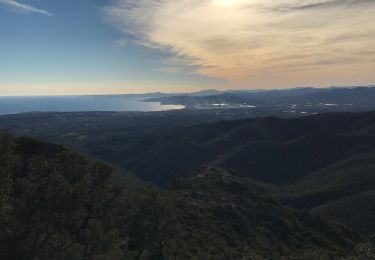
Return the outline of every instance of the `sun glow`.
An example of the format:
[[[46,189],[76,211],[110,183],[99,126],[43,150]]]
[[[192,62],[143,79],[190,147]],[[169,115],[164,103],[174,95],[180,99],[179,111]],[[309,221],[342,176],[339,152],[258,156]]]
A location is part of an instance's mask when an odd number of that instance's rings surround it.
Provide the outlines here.
[[[168,50],[178,58],[178,62],[172,59],[166,60],[167,66],[163,66],[163,71],[175,73],[178,66],[184,71],[217,79],[222,79],[235,86],[245,86],[254,85],[262,87],[276,87],[293,85],[323,85],[330,84],[345,85],[349,82],[355,83],[360,78],[362,84],[373,84],[374,75],[375,53],[371,51],[375,43],[374,33],[375,29],[375,3],[365,1],[307,0],[234,0],[183,1],[163,0],[163,4],[156,5],[154,0],[119,0],[118,4],[108,10],[108,14],[121,29],[133,35],[141,45]],[[130,5],[133,1],[138,4]]]
[[[212,0],[215,5],[226,6],[236,6],[242,4],[247,3],[250,1],[248,0]]]

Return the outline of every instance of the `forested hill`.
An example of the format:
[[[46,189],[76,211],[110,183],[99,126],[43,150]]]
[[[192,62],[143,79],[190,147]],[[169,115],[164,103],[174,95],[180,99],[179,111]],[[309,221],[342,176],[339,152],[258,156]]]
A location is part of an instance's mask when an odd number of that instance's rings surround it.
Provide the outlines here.
[[[375,207],[375,111],[364,113],[343,113],[321,114],[301,118],[283,119],[272,117],[220,122],[173,129],[144,136],[130,144],[123,143],[120,149],[113,149],[109,146],[87,146],[88,150],[103,159],[131,170],[140,178],[163,185],[171,183],[176,179],[187,176],[196,169],[204,165],[227,168],[254,181],[256,188],[276,197],[283,203],[291,207],[307,210],[313,214],[346,224],[355,230],[375,237],[375,227],[374,223]]]
[[[176,178],[184,177],[195,169],[203,165],[221,166],[232,169],[244,176],[260,181],[279,185],[294,182],[341,160],[364,153],[374,152],[375,136],[375,111],[364,113],[339,113],[321,114],[305,117],[289,119],[283,119],[272,117],[227,121],[210,124],[204,124],[187,127],[173,128],[135,138],[130,142],[126,139],[116,138],[116,147],[108,145],[104,141],[93,144],[88,143],[85,147],[89,152],[102,159],[131,170],[140,178],[163,185],[171,182]]]
[[[27,138],[16,139],[4,132],[0,138],[0,238],[0,259],[282,259],[338,259],[373,259],[373,246],[367,238],[341,225],[327,222],[306,212],[291,209],[283,206],[269,196],[258,191],[253,187],[253,183],[222,169],[204,168],[189,177],[180,180],[164,191],[151,186],[132,190],[116,185],[110,177],[112,171],[110,167],[57,145],[43,143]]]

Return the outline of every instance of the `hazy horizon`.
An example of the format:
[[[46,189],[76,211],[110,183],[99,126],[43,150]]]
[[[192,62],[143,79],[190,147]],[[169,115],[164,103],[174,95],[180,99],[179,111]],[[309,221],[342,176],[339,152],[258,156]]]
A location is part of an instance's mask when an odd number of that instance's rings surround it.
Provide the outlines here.
[[[105,96],[128,95],[146,95],[159,94],[157,93],[170,95],[189,94],[202,92],[209,91],[216,91],[226,93],[224,92],[239,91],[263,91],[284,90],[303,89],[307,88],[318,89],[322,89],[343,88],[341,89],[350,88],[375,88],[375,84],[371,84],[369,85],[364,85],[342,86],[325,86],[321,87],[307,86],[294,87],[276,88],[252,88],[254,89],[249,88],[237,89],[236,88],[230,89],[224,89],[222,90],[213,88],[209,88],[201,89],[193,91],[167,92],[158,91],[156,90],[152,92],[130,92],[126,93],[126,92],[120,93],[122,92],[116,93],[90,93],[72,94],[66,93],[68,94],[46,94],[12,95],[0,95],[0,97],[4,98],[11,97],[9,98],[16,97],[68,97],[91,96]]]
[[[272,1],[250,0],[180,0],[115,0],[107,1],[95,0],[65,1],[51,0],[0,0],[0,96],[124,94],[157,92],[178,93],[191,92],[209,89],[227,90],[268,89],[280,89],[304,86],[318,87],[372,85],[375,81],[375,52],[372,48],[375,44],[375,2],[366,0],[288,0]]]

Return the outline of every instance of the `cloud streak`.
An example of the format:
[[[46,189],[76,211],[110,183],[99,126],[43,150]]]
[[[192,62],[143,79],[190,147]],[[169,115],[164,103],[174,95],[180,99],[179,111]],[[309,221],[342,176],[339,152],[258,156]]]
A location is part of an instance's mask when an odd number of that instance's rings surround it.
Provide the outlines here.
[[[18,11],[28,13],[35,13],[44,15],[48,16],[52,16],[53,15],[49,12],[45,10],[34,7],[30,5],[20,3],[14,0],[0,0],[0,5],[4,5],[16,11]]]
[[[375,68],[374,53],[364,51],[373,49],[375,45],[375,1],[371,0],[206,0],[116,0],[113,5],[106,8],[106,15],[126,34],[136,38],[137,42],[145,46],[166,50],[185,60],[186,65],[194,67],[196,73],[212,77],[225,79],[236,84],[250,84],[257,87],[268,86],[311,84],[318,85],[326,83],[356,82],[355,77],[375,81],[373,74]]]

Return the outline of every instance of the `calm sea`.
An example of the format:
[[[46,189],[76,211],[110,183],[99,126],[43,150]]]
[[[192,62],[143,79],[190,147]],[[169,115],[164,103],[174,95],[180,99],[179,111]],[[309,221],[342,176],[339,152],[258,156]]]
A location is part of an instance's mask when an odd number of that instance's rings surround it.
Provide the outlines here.
[[[0,97],[0,114],[11,114],[27,112],[48,112],[52,111],[57,112],[95,111],[161,111],[184,108],[182,106],[168,105],[162,105],[156,102],[143,102],[141,100],[146,98],[123,96],[47,96],[41,97]]]

